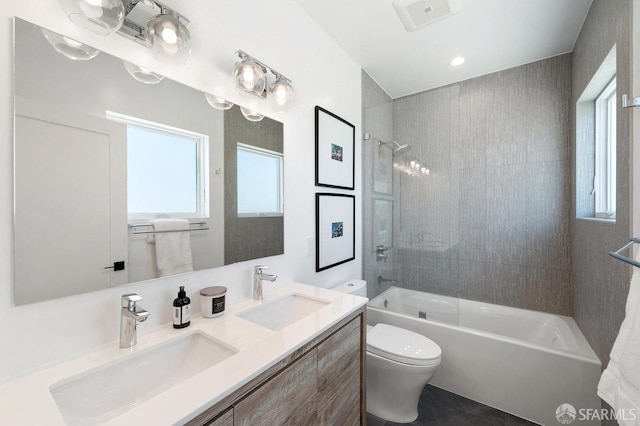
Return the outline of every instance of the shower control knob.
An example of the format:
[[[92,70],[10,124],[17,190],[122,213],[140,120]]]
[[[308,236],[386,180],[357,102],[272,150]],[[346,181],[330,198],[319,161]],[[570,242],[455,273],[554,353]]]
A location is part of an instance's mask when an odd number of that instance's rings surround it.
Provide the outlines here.
[[[391,248],[383,245],[379,245],[377,246],[376,247],[376,261],[380,261],[384,260],[386,263],[388,256],[385,252]]]

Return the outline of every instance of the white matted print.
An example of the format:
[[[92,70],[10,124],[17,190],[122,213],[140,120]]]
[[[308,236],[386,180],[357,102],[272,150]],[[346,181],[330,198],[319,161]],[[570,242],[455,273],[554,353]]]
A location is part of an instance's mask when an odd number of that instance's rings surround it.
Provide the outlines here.
[[[315,110],[316,150],[316,185],[344,189],[354,189],[355,145],[355,127],[347,121],[316,105]]]
[[[343,194],[316,193],[316,273],[324,270],[355,259],[355,196]]]

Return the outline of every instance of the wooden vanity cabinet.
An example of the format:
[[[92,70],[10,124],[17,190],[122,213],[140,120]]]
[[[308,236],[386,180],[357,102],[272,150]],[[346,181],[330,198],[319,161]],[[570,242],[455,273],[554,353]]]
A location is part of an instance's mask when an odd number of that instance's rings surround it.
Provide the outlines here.
[[[364,364],[366,351],[365,342],[366,324],[364,316],[364,310],[360,310],[305,345],[264,373],[188,423],[194,426],[211,426],[302,425],[352,426],[365,424]]]
[[[317,402],[315,398],[317,391],[317,352],[314,348],[275,377],[264,384],[234,406],[234,426],[251,426],[260,424],[269,425],[308,425],[315,424],[314,420],[317,416]]]
[[[205,426],[234,426],[234,415],[233,407],[226,409],[226,411],[214,419],[209,421],[210,422],[205,423]]]

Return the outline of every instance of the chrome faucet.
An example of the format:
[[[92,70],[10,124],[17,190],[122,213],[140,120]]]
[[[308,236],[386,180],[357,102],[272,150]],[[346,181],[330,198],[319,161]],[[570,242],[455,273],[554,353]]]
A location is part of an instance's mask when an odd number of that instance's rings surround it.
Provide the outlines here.
[[[276,275],[265,274],[263,271],[265,270],[269,270],[270,268],[266,266],[258,265],[254,267],[254,278],[253,295],[253,299],[261,302],[263,299],[263,280],[273,282],[277,279]]]
[[[137,323],[145,321],[150,315],[148,311],[137,305],[137,302],[143,299],[139,295],[131,293],[122,295],[121,300],[120,337],[120,348],[129,348],[137,344]]]

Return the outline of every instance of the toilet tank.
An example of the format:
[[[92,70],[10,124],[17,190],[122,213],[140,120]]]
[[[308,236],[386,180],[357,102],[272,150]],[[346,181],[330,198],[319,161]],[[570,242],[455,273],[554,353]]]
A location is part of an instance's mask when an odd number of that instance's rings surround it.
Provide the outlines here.
[[[366,281],[358,279],[353,279],[338,285],[330,289],[333,290],[351,294],[364,297],[367,297],[367,285]]]

